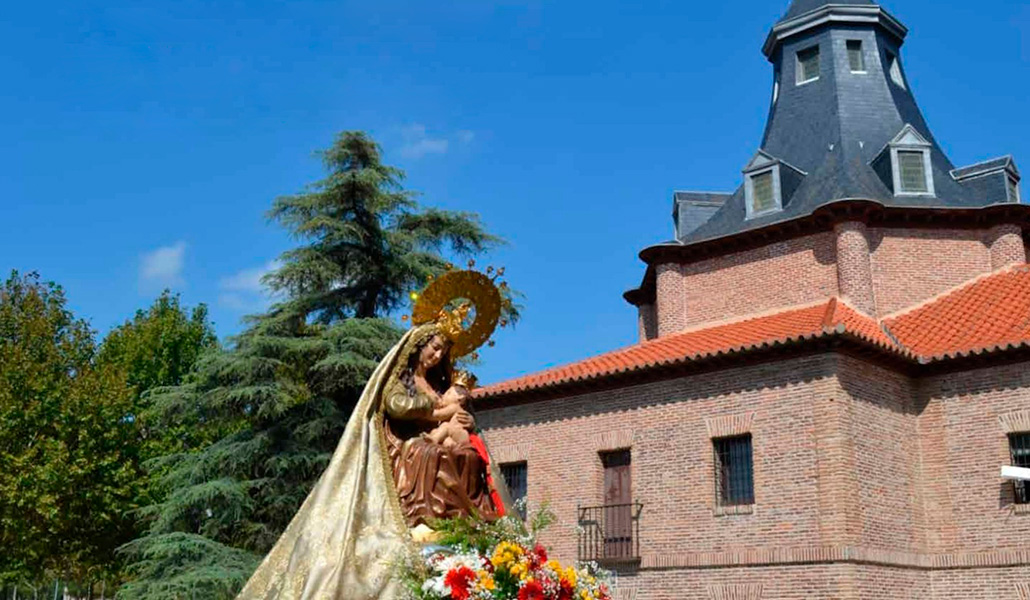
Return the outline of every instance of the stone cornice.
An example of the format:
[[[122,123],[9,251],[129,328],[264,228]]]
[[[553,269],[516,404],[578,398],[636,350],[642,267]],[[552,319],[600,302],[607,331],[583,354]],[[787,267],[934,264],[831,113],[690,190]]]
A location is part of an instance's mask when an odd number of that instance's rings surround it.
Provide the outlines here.
[[[900,40],[904,39],[907,34],[907,28],[898,20],[880,6],[862,6],[839,4],[829,4],[795,18],[777,23],[769,33],[763,45],[763,53],[771,59],[778,45],[785,39],[823,25],[832,24],[854,24],[879,25]]]

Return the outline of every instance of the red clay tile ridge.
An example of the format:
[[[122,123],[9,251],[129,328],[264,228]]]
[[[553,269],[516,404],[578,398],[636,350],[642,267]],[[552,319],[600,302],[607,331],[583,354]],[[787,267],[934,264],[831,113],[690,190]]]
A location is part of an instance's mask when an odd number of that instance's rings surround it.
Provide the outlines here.
[[[578,361],[487,386],[476,391],[476,398],[492,397],[599,379],[605,377],[702,360],[715,357],[758,350],[800,341],[832,336],[845,337],[909,359],[915,358],[910,352],[896,344],[879,323],[850,307],[841,299],[835,297],[815,304],[792,308],[771,314],[747,317],[718,325],[711,325],[659,338]]]
[[[981,281],[1009,271],[1027,267],[1027,264],[1012,264],[990,272],[982,273],[972,278],[951,287],[928,298],[916,303],[879,316],[880,321],[884,322],[897,319],[905,315],[925,307],[936,302],[941,299],[964,288],[975,285]]]
[[[886,320],[884,324],[903,345],[919,355],[919,362],[924,363],[1021,348],[1030,347],[1030,266],[1023,264],[996,272],[953,290],[931,302]]]

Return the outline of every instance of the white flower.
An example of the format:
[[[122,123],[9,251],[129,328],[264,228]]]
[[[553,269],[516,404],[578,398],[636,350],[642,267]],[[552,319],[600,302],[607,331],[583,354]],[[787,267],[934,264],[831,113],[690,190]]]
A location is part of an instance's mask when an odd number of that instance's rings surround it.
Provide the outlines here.
[[[440,597],[449,598],[451,593],[450,587],[444,583],[444,577],[442,574],[441,576],[430,578],[425,581],[422,586],[422,591],[435,594]]]

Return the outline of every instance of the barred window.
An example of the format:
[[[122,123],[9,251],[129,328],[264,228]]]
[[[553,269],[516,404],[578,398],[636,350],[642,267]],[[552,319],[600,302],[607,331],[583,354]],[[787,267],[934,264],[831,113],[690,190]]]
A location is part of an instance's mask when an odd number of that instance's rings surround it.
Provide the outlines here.
[[[819,46],[814,46],[797,53],[796,80],[797,84],[800,84],[819,79],[820,69]]]
[[[1030,432],[1009,434],[1009,443],[1011,458],[1011,466],[1026,468],[1030,468]],[[1022,481],[1013,481],[1015,493],[1015,504],[1030,504],[1030,482]]]
[[[525,520],[526,514],[525,502],[518,502],[525,499],[527,494],[527,477],[528,471],[527,464],[524,460],[523,462],[501,464],[500,469],[510,493],[512,501],[518,503],[520,516]]]
[[[718,502],[722,506],[731,506],[754,504],[753,465],[752,440],[750,433],[740,436],[714,439],[716,489]]]
[[[866,71],[864,61],[864,56],[862,50],[862,40],[847,40],[846,45],[850,71],[854,73],[862,73]]]
[[[924,152],[920,150],[912,151],[908,151],[898,150],[897,155],[899,172],[900,191],[907,193],[927,193],[928,189],[924,159]]]

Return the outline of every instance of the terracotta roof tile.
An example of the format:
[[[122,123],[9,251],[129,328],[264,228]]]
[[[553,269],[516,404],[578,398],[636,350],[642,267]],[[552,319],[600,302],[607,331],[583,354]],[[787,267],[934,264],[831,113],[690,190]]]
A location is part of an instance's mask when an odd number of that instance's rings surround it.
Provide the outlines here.
[[[976,280],[904,314],[880,322],[855,310],[837,298],[815,305],[671,335],[485,387],[476,392],[477,397],[487,397],[549,387],[571,382],[598,379],[619,373],[653,368],[663,365],[701,360],[708,357],[757,349],[794,341],[832,335],[852,338],[899,357],[925,363],[973,353],[1030,345],[1030,265],[1021,265]]]
[[[924,362],[1011,346],[1020,346],[1030,342],[1030,266],[1021,265],[967,284],[925,305],[894,318],[885,320],[885,324],[901,344],[922,357]]]
[[[784,342],[846,332],[856,337],[879,346],[900,351],[882,331],[874,320],[858,313],[835,298],[817,305],[663,337],[579,361],[488,386],[478,391],[476,396],[492,396],[583,380],[595,379],[624,372],[655,367],[664,364],[681,363],[717,355],[779,344]]]

